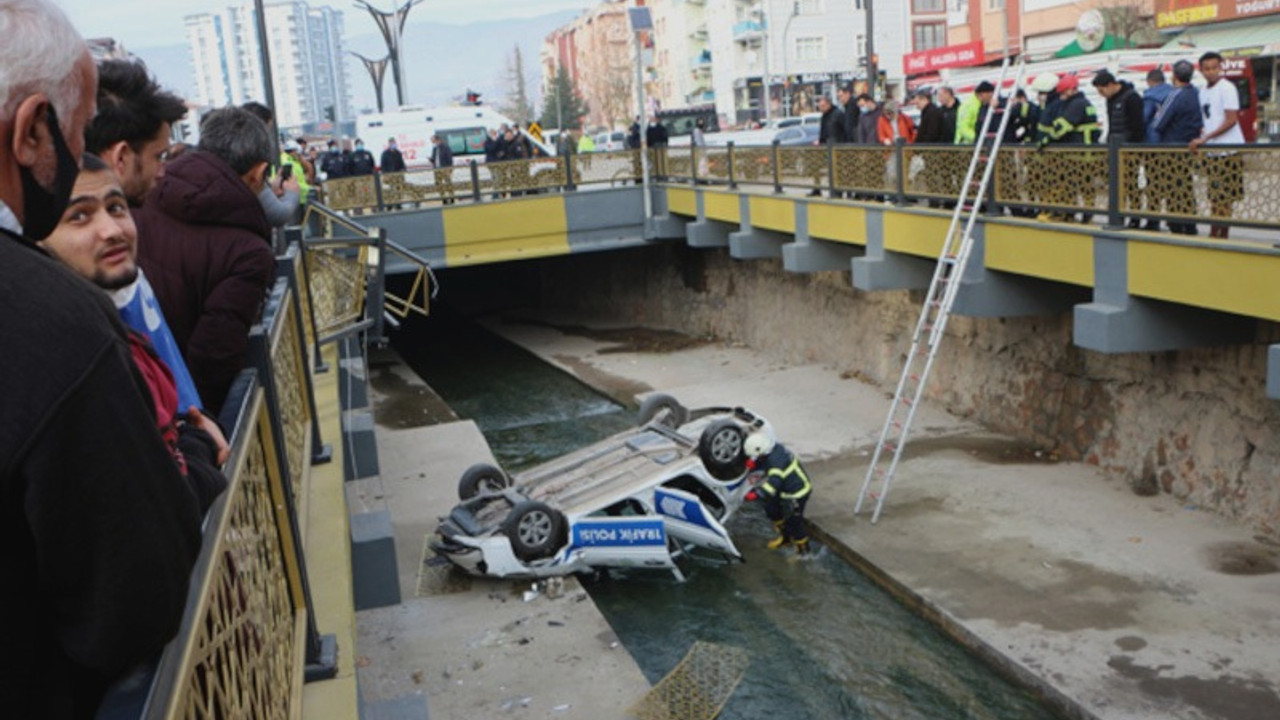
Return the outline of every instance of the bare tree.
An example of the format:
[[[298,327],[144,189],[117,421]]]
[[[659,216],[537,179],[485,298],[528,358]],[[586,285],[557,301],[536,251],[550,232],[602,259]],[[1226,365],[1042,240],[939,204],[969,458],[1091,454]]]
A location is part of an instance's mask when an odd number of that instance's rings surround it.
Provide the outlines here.
[[[534,111],[528,95],[528,85],[525,74],[522,55],[518,45],[513,47],[513,52],[508,58],[505,82],[506,86],[506,97],[498,109],[504,114],[510,117],[522,126],[527,125],[534,117]]]
[[[1095,7],[1104,18],[1107,33],[1115,37],[1121,48],[1133,48],[1147,46],[1160,42],[1161,38],[1155,26],[1154,10],[1151,2],[1128,0],[1099,0],[1091,3],[1077,3],[1082,11]]]

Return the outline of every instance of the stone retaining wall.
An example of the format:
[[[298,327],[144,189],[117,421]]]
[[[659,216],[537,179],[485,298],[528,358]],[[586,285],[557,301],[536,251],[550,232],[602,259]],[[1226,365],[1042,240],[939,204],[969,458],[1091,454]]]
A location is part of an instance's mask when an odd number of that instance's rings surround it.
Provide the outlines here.
[[[977,319],[953,316],[928,386],[928,395],[955,414],[972,418],[1000,432],[1034,442],[1066,460],[1083,460],[1129,482],[1139,494],[1165,493],[1247,524],[1272,539],[1280,539],[1280,404],[1265,398],[1266,342],[1276,342],[1276,325],[1260,322],[1257,344],[1154,354],[1104,355],[1071,344],[1071,315],[1048,318]],[[745,344],[791,363],[825,363],[886,388],[896,383],[924,293],[900,291],[865,293],[852,288],[848,271],[801,275],[785,272],[778,261],[736,261],[724,251],[697,251],[674,245],[563,258],[503,267],[504,273],[536,274],[544,307],[573,312],[584,324],[594,320],[671,329]],[[527,288],[528,275],[514,282]]]

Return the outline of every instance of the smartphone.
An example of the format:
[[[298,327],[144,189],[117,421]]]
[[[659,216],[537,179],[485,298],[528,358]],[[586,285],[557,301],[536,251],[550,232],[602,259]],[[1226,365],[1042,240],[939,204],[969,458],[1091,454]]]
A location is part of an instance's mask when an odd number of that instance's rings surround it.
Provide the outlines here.
[[[286,181],[290,179],[292,175],[293,169],[293,164],[286,164],[281,168],[280,175],[281,181]]]

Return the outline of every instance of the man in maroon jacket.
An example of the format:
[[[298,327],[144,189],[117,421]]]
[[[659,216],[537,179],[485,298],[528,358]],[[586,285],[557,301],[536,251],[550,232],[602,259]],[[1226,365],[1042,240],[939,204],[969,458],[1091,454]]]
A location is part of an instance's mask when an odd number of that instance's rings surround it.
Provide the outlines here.
[[[261,120],[240,108],[224,108],[212,112],[202,121],[199,148],[171,162],[135,217],[140,235],[139,261],[154,290],[207,409],[217,413],[236,374],[243,366],[249,330],[257,318],[275,269],[270,242],[270,227],[256,195],[262,188],[271,153],[270,135]]]

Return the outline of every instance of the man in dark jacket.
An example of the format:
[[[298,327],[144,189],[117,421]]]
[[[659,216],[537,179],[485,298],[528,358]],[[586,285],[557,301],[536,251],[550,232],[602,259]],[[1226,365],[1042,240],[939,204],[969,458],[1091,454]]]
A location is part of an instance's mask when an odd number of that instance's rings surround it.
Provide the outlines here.
[[[443,204],[451,204],[455,203],[453,184],[453,170],[454,158],[451,150],[447,142],[437,134],[432,136],[431,140],[433,145],[430,160],[434,170],[434,179],[438,192]]]
[[[1130,82],[1117,80],[1110,71],[1103,69],[1094,76],[1093,85],[1106,100],[1107,114],[1107,129],[1110,142],[1118,142],[1123,145],[1142,144],[1146,138],[1143,100]],[[1140,173],[1138,163],[1124,163],[1125,169],[1122,178],[1128,209],[1141,211],[1142,201],[1139,186]],[[1137,228],[1140,224],[1139,218],[1133,217],[1128,220],[1128,227]]]
[[[355,148],[350,157],[349,166],[349,174],[352,176],[363,176],[372,175],[375,171],[375,162],[373,156],[365,147],[361,139],[357,138],[355,141]]]
[[[397,145],[395,138],[389,138],[387,146],[381,154],[380,163],[381,173],[387,173],[402,172],[406,170],[406,165],[402,154]]]
[[[1163,102],[1174,89],[1167,81],[1162,70],[1156,68],[1149,71],[1146,78],[1147,88],[1143,93],[1143,120],[1146,131],[1146,143],[1157,143],[1161,141],[1154,131],[1154,118]]]
[[[937,92],[939,109],[942,117],[942,134],[944,141],[954,143],[955,139],[958,114],[958,104],[953,90],[948,87],[941,87]]]
[[[329,140],[326,153],[321,157],[321,168],[327,179],[338,179],[346,177],[350,174],[347,159],[336,140]]]
[[[845,132],[845,123],[843,111],[834,105],[829,97],[824,94],[818,99],[818,108],[821,114],[819,137],[816,143],[821,146],[825,146],[829,144],[841,144],[846,141]],[[815,197],[821,195],[821,190],[816,187],[808,194]],[[821,182],[816,176],[815,183]]]
[[[951,139],[944,136],[942,111],[931,100],[928,91],[922,90],[912,94],[912,100],[920,113],[915,142],[919,144],[951,144]],[[942,170],[947,167],[947,158],[939,158],[933,168],[929,167],[929,151],[912,156],[912,163],[920,165],[919,173],[923,173],[927,192],[936,195],[945,194],[948,188]],[[928,203],[932,207],[940,207],[943,201],[939,198],[931,198]]]
[[[856,125],[859,118],[859,111],[852,88],[846,85],[839,88],[837,92],[838,107],[842,110],[844,117],[844,126],[845,142],[854,142],[857,134]]]
[[[1173,64],[1173,88],[1152,119],[1152,127],[1160,142],[1186,144],[1201,136],[1204,122],[1197,89],[1191,83],[1195,69],[1191,61],[1181,60]],[[1194,215],[1196,208],[1192,181],[1195,156],[1183,153],[1171,154],[1165,171],[1152,173],[1151,197],[1164,200],[1168,214]],[[1169,223],[1170,231],[1177,234],[1197,235],[1195,223],[1174,221]]]
[[[0,144],[24,151],[0,155],[0,337],[7,339],[5,367],[0,380],[0,544],[0,574],[5,580],[0,611],[9,620],[0,631],[0,704],[6,717],[63,720],[93,718],[107,687],[138,664],[153,659],[178,630],[200,541],[200,519],[194,498],[156,431],[149,392],[134,368],[124,329],[108,297],[35,247],[55,228],[69,202],[94,102],[97,73],[83,40],[53,2],[0,3],[0,36],[27,40],[0,46],[6,81],[1,97]]]
[[[1107,125],[1108,135],[1120,137],[1123,144],[1139,144],[1144,142],[1146,137],[1142,98],[1128,81],[1118,81],[1110,71],[1104,69],[1098,72],[1093,79],[1093,84],[1097,90],[1107,101]]]
[[[257,319],[275,268],[270,243],[270,229],[256,195],[262,186],[271,152],[270,136],[261,120],[237,108],[223,108],[212,112],[202,121],[199,147],[169,164],[144,205],[135,215],[141,238],[139,257],[207,408],[216,413],[221,407],[236,373],[243,367],[249,329]]]

